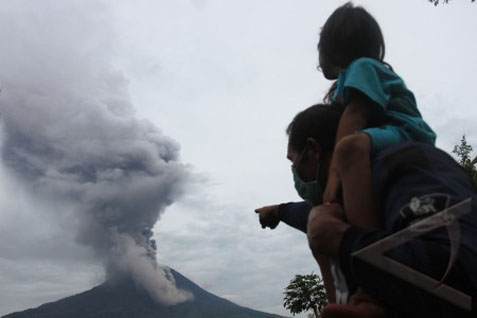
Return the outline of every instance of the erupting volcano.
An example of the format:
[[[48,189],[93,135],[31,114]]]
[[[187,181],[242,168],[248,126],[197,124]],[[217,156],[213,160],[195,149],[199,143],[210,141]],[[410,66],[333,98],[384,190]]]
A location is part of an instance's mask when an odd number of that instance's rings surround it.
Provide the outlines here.
[[[170,270],[179,289],[185,290],[194,295],[194,299],[172,306],[167,306],[159,304],[151,298],[149,294],[145,292],[130,279],[125,279],[112,282],[107,282],[88,291],[51,303],[45,304],[37,308],[4,316],[4,318],[61,318],[65,317],[72,318],[111,318],[124,317],[147,318],[157,317],[171,318],[280,318],[280,316],[265,313],[239,306],[229,301],[207,292],[174,270]]]
[[[96,257],[104,266],[107,282],[113,282],[128,277],[157,303],[164,305],[172,305],[192,299],[192,295],[177,288],[171,273],[156,262],[156,243],[152,238],[152,229],[162,212],[179,197],[188,178],[188,171],[179,160],[179,145],[148,121],[137,119],[128,94],[128,80],[111,63],[112,49],[110,43],[114,33],[105,22],[111,20],[110,13],[98,6],[94,15],[84,14],[84,1],[64,3],[56,1],[46,1],[40,6],[32,6],[24,1],[19,1],[15,17],[2,12],[2,20],[10,26],[9,31],[16,36],[0,54],[2,72],[0,82],[2,87],[0,104],[2,139],[1,152],[2,166],[32,195],[51,203],[52,212],[60,214],[73,210],[65,219],[76,227],[76,242],[91,247]],[[39,39],[33,35],[46,35]],[[22,58],[27,51],[29,58]]]
[[[32,213],[51,213],[53,221],[62,220],[53,226],[60,227],[65,224],[75,232],[76,242],[90,248],[98,262],[103,264],[105,276],[103,284],[83,293],[19,313],[8,315],[15,317],[277,317],[244,308],[206,292],[178,273],[158,263],[156,257],[157,246],[152,230],[162,213],[181,196],[191,175],[179,157],[179,145],[149,121],[137,118],[128,92],[128,79],[111,63],[114,59],[112,20],[111,14],[101,1],[44,1],[39,5],[23,0],[19,0],[0,13],[1,20],[9,27],[0,29],[3,38],[13,35],[0,52],[0,93],[1,159],[2,169],[31,197],[46,202],[47,210],[32,208]]]

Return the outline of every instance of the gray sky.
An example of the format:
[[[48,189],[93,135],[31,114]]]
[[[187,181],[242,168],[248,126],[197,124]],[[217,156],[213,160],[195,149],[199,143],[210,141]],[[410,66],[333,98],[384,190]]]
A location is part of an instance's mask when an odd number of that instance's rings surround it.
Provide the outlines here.
[[[344,1],[227,0],[127,1],[45,1],[39,9],[36,1],[26,1],[4,2],[0,8],[0,38],[4,46],[0,61],[0,82],[10,82],[12,77],[27,87],[33,84],[25,74],[58,74],[58,79],[45,76],[44,82],[52,84],[70,79],[50,70],[67,67],[72,82],[82,74],[82,67],[71,67],[75,60],[59,54],[64,46],[98,53],[103,61],[129,81],[124,93],[129,95],[137,117],[147,119],[180,144],[182,161],[189,165],[194,175],[181,199],[168,208],[154,228],[159,262],[171,266],[211,292],[248,307],[286,315],[281,305],[283,288],[294,275],[318,270],[308,250],[305,235],[283,225],[272,231],[260,229],[253,208],[268,204],[296,200],[289,164],[285,158],[286,142],[284,128],[298,111],[321,100],[330,83],[315,69],[317,62],[316,46],[319,29],[330,13]],[[470,143],[477,147],[477,135],[474,78],[477,73],[475,33],[477,5],[465,0],[454,0],[448,5],[433,6],[425,0],[379,1],[354,1],[364,5],[380,23],[386,40],[386,59],[414,92],[424,118],[438,134],[437,145],[449,151],[465,132]],[[88,248],[75,243],[75,208],[67,202],[52,202],[30,194],[5,166],[0,169],[0,314],[31,307],[85,290],[102,281],[103,270]],[[34,32],[35,19],[50,19],[48,32]],[[11,32],[6,17],[23,23],[17,34]],[[38,43],[47,43],[49,49],[41,53],[36,50]]]

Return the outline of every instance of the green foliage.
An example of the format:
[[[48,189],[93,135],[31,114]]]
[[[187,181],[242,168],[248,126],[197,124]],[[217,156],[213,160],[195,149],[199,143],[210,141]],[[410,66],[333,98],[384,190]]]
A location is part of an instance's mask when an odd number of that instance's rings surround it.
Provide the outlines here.
[[[313,310],[315,317],[320,317],[320,313],[323,307],[327,304],[327,300],[323,280],[317,274],[312,273],[307,275],[296,275],[285,289],[284,296],[285,294],[283,306],[294,315],[305,311]]]
[[[467,144],[467,142],[464,134],[463,136],[460,145],[455,145],[454,148],[453,153],[455,153],[459,158],[460,164],[465,167],[467,165],[471,162],[470,157],[473,150],[472,146]]]
[[[471,156],[473,149],[471,145],[468,145],[464,134],[461,140],[460,145],[455,145],[452,152],[456,154],[459,158],[459,162],[465,169],[469,175],[473,182],[477,188],[477,170],[476,166],[477,162],[477,155],[473,160]]]
[[[432,3],[436,6],[440,3],[440,0],[427,0]],[[450,0],[442,0],[443,3],[448,4]],[[473,2],[476,0],[471,0],[471,2]]]

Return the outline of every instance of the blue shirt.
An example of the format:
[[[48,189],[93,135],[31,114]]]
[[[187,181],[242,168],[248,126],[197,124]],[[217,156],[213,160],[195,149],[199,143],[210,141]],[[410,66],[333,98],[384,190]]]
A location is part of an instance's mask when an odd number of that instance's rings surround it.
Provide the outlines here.
[[[346,106],[352,98],[354,89],[369,97],[378,107],[377,110],[382,110],[388,125],[398,128],[403,131],[396,134],[400,135],[400,141],[418,141],[431,144],[435,143],[436,135],[432,129],[426,124],[417,108],[416,101],[413,94],[406,86],[403,80],[392,70],[381,62],[371,58],[359,58],[352,62],[345,70],[341,72],[338,78],[337,87],[334,97],[335,100],[341,100]],[[369,132],[370,135],[380,132],[376,129]],[[388,146],[397,143],[390,141]],[[386,147],[379,147],[379,151]],[[393,135],[397,132],[391,132]]]

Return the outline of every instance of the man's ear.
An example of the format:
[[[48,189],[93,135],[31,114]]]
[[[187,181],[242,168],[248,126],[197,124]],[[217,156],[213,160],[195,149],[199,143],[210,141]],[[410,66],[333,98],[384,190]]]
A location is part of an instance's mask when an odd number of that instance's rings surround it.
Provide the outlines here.
[[[316,160],[319,160],[321,152],[321,147],[320,145],[314,138],[310,137],[308,139],[307,137],[306,143],[308,147],[308,154],[309,156],[313,156]]]

